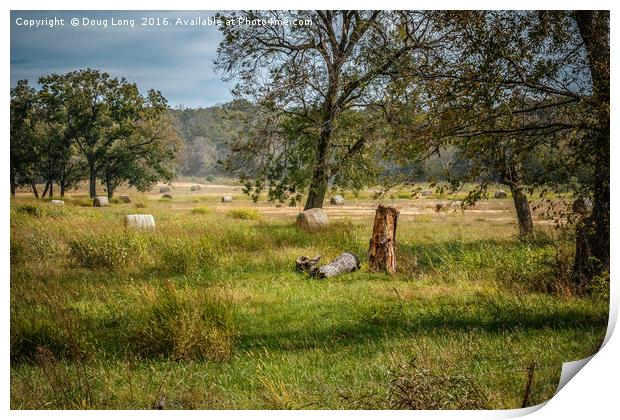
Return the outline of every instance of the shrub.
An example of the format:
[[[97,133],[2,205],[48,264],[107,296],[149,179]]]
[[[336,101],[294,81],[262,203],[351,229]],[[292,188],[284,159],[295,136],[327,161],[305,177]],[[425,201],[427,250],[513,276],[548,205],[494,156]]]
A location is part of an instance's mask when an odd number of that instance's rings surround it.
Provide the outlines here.
[[[213,213],[213,209],[205,206],[198,206],[191,209],[190,213],[194,215],[200,215],[211,214]]]
[[[233,209],[228,212],[229,216],[236,219],[247,220],[257,220],[261,218],[261,214],[257,211],[253,209],[239,208],[237,209]]]
[[[235,334],[232,322],[232,314],[228,304],[213,294],[203,291],[186,291],[181,294],[171,282],[162,287],[140,296],[141,305],[128,317],[127,324],[122,330],[123,337],[132,352],[142,357],[170,357],[176,360],[203,359],[220,361],[229,359],[233,351]]]
[[[109,269],[126,268],[125,265],[130,263],[135,267],[141,258],[145,255],[146,249],[146,243],[142,234],[134,233],[120,233],[89,236],[85,236],[71,240],[68,242],[70,256],[80,265],[87,268],[105,268]]]
[[[391,409],[408,409],[425,410],[448,409],[461,410],[489,409],[488,399],[477,384],[463,374],[444,372],[434,372],[428,369],[422,368],[414,364],[398,367],[388,387],[388,404]]]
[[[155,256],[158,260],[158,263],[161,270],[167,273],[185,274],[197,270],[212,266],[217,263],[218,257],[216,246],[215,244],[204,239],[200,240],[189,238],[180,239],[174,238],[169,238],[158,242],[154,245],[155,249]]]
[[[15,208],[19,214],[20,213],[26,214],[33,217],[41,217],[43,214],[43,210],[40,206],[36,206],[31,204],[23,204],[20,206],[15,207]]]

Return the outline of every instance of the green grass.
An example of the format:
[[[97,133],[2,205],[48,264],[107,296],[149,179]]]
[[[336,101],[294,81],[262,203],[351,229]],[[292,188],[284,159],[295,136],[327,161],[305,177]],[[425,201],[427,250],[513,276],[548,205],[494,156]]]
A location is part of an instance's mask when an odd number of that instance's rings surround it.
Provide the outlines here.
[[[366,252],[371,231],[372,215],[351,219],[330,216],[330,228],[312,234],[294,227],[294,216],[262,213],[244,201],[245,208],[230,207],[209,196],[209,207],[195,207],[190,198],[161,203],[156,195],[148,204],[158,226],[154,232],[125,231],[122,216],[135,211],[132,206],[116,205],[100,209],[69,205],[62,208],[23,199],[14,199],[11,209],[11,408],[150,408],[164,395],[167,408],[510,408],[520,407],[528,366],[536,365],[530,403],[535,405],[552,397],[559,379],[562,362],[586,357],[594,352],[605,333],[608,309],[605,291],[589,296],[574,296],[562,284],[571,250],[570,239],[542,231],[530,242],[517,240],[514,221],[468,213],[403,215],[398,223],[397,275],[368,274]],[[322,255],[325,262],[345,251],[356,252],[363,264],[359,272],[319,281],[294,270],[294,260],[301,255]]]
[[[257,211],[253,209],[247,208],[239,208],[228,211],[228,215],[234,219],[249,220],[257,220],[261,218],[261,214]]]

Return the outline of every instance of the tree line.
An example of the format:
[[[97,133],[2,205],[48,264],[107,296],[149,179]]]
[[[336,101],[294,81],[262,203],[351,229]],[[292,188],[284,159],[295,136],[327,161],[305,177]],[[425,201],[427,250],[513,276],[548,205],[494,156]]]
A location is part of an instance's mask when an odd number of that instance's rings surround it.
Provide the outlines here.
[[[236,79],[235,96],[251,100],[258,107],[246,120],[248,128],[234,143],[225,165],[246,182],[246,191],[256,197],[265,190],[270,199],[295,203],[305,197],[305,209],[322,207],[328,187],[356,188],[376,183],[387,161],[405,166],[424,160],[451,147],[468,161],[451,180],[456,188],[469,180],[478,184],[463,203],[472,204],[486,195],[488,187],[499,181],[511,189],[522,237],[533,233],[529,197],[535,188],[547,192],[558,191],[560,182],[578,174],[581,179],[575,195],[591,200],[592,208],[577,223],[577,249],[573,273],[579,285],[609,271],[609,11],[309,11],[251,11],[227,12],[222,19],[299,20],[312,24],[286,27],[220,26],[223,35],[215,65],[225,79]],[[399,180],[407,180],[406,173],[399,172]],[[537,159],[536,171],[528,162]]]
[[[159,180],[171,180],[174,174],[174,163],[179,147],[179,141],[169,115],[167,101],[159,91],[149,90],[145,96],[141,94],[136,84],[123,79],[111,78],[107,73],[91,69],[41,77],[38,81],[39,89],[30,86],[27,80],[21,80],[11,89],[10,176],[11,192],[14,196],[17,187],[29,186],[36,197],[54,196],[54,183],[59,186],[61,197],[82,180],[88,179],[90,197],[96,197],[98,181],[104,186],[109,199],[120,184],[125,183],[144,192]],[[37,188],[37,183],[44,179],[45,186],[41,195]]]

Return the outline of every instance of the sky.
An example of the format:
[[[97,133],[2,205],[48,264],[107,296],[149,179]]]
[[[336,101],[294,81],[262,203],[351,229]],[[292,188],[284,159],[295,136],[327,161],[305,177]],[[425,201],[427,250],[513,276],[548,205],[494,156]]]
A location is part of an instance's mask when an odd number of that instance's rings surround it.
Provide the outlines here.
[[[15,86],[18,80],[27,79],[36,86],[36,81],[39,77],[53,73],[64,73],[78,69],[93,68],[107,72],[114,77],[125,77],[128,81],[136,83],[142,92],[152,89],[160,90],[171,106],[204,107],[224,103],[232,99],[230,92],[234,82],[224,82],[212,67],[221,36],[216,25],[192,26],[185,25],[190,19],[206,21],[215,12],[203,11],[39,11],[12,11],[10,48],[11,58],[11,86]],[[124,20],[128,23],[124,26],[112,26],[112,18],[117,23]],[[144,17],[154,26],[142,26]],[[168,18],[168,25],[163,25],[163,18]],[[54,18],[57,24],[50,28]],[[177,26],[177,18],[182,20]],[[62,18],[64,25],[58,24]],[[129,26],[134,19],[134,27]]]

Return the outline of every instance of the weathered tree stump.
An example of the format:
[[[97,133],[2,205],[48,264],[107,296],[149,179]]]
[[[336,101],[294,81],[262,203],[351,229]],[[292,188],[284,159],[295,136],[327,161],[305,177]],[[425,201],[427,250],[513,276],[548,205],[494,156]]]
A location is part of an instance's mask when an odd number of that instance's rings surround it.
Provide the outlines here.
[[[307,256],[300,256],[296,261],[296,270],[303,272],[313,273],[321,258],[321,256],[319,255],[311,259]]]
[[[379,205],[376,211],[374,222],[372,237],[370,241],[369,254],[369,268],[370,272],[383,271],[391,274],[396,272],[396,260],[395,249],[396,231],[399,212],[396,208],[392,207]]]
[[[335,276],[341,274],[353,272],[360,268],[360,262],[357,256],[349,252],[345,252],[340,255],[331,262],[320,267],[312,270],[313,275],[319,278],[326,278]]]

